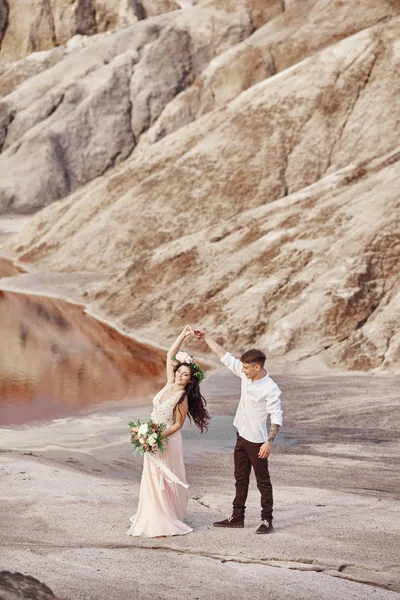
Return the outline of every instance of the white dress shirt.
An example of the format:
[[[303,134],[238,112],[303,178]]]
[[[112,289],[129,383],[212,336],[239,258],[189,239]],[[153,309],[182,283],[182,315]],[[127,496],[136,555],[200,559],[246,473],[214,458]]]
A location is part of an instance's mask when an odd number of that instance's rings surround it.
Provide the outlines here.
[[[280,397],[281,391],[275,382],[269,377],[268,372],[264,370],[266,376],[261,379],[254,381],[246,377],[242,370],[242,362],[228,352],[221,358],[221,362],[236,375],[241,378],[241,396],[233,424],[237,429],[240,436],[251,442],[259,443],[263,443],[268,439],[267,424],[268,413],[272,424],[282,425],[282,413],[280,401]]]

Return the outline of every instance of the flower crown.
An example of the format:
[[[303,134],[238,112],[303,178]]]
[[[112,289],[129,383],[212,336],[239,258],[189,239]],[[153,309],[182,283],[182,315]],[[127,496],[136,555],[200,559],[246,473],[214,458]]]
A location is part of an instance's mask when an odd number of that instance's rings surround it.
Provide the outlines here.
[[[193,356],[183,351],[179,351],[173,358],[172,360],[178,363],[185,363],[193,365],[193,374],[197,379],[199,384],[204,380],[206,376],[204,372],[195,360]]]

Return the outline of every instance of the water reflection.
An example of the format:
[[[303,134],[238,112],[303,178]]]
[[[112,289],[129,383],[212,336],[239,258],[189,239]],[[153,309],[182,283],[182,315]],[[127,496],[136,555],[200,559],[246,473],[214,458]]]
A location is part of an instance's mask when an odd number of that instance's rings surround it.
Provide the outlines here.
[[[34,419],[41,419],[70,414],[83,407],[93,404],[130,398],[137,401],[148,401],[148,396],[158,387],[164,367],[164,357],[162,352],[123,336],[108,325],[100,322],[85,313],[82,307],[61,300],[0,290],[0,311],[1,333],[0,356],[0,425],[18,424]]]

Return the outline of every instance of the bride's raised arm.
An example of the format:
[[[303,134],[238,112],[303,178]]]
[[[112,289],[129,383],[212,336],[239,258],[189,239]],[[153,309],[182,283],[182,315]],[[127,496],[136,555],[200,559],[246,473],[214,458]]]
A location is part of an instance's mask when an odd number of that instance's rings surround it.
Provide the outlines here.
[[[187,324],[180,334],[171,346],[167,354],[166,367],[167,383],[174,383],[174,366],[172,360],[179,350],[184,340],[191,335],[193,332],[190,326]]]

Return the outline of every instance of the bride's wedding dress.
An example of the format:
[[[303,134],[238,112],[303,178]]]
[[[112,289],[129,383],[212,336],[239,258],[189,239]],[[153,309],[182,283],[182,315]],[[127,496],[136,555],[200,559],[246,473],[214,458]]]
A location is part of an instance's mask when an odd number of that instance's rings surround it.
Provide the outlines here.
[[[149,453],[145,453],[141,483],[138,508],[136,513],[130,520],[133,524],[127,532],[128,535],[153,537],[189,534],[193,530],[183,522],[186,512],[189,497],[183,458],[183,446],[181,432],[180,430],[168,437],[168,443],[165,451],[154,456]],[[156,422],[166,424],[167,428],[174,424],[174,409],[183,391],[173,392],[174,384],[168,384],[153,398],[153,410],[151,414],[151,419]]]

